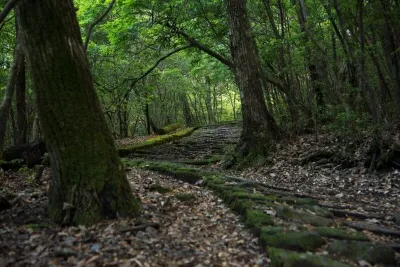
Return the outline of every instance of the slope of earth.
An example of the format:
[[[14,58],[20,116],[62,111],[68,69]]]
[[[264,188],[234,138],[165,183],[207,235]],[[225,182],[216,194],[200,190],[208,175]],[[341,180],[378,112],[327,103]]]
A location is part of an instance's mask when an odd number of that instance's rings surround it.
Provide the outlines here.
[[[291,142],[285,141],[280,144],[269,165],[240,172],[218,170],[218,164],[200,168],[189,167],[182,164],[175,165],[158,161],[131,161],[130,165],[159,171],[196,184],[205,186],[223,199],[230,207],[241,215],[246,224],[259,238],[260,243],[266,251],[272,266],[345,266],[340,264],[363,266],[397,266],[399,262],[400,238],[400,213],[398,215],[399,171],[389,169],[384,172],[368,174],[362,165],[360,156],[366,151],[360,151],[366,145],[356,144],[361,149],[354,149],[351,153],[327,135],[321,137],[318,142],[313,141],[313,136],[304,136]],[[161,159],[177,162],[182,154],[173,154],[180,149],[175,148],[176,144],[172,143],[169,147],[168,157],[153,157],[151,153],[142,153],[142,159],[149,155],[148,160]],[[196,143],[197,138],[186,138],[191,141],[190,155],[200,155],[207,158],[203,149],[206,138],[200,143]],[[218,136],[209,129],[206,136]],[[228,142],[224,145],[230,145],[234,142]],[[343,263],[330,261],[334,259]],[[202,135],[201,131],[196,135]]]
[[[2,173],[0,181],[3,196],[7,195],[13,207],[0,212],[0,266],[162,266],[266,266],[267,260],[261,253],[256,238],[246,230],[239,220],[221,201],[207,190],[150,171],[135,169],[128,169],[128,178],[134,192],[140,196],[142,203],[141,217],[129,220],[123,219],[103,222],[92,227],[60,227],[47,219],[46,210],[47,199],[46,194],[50,173],[47,169],[39,186],[31,180],[32,173],[28,171]]]

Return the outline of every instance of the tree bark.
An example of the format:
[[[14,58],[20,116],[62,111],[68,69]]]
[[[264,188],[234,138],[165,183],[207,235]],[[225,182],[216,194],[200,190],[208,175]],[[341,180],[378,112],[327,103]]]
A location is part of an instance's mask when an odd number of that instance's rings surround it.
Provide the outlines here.
[[[51,0],[20,0],[15,9],[17,19],[23,38],[23,46],[29,63],[42,131],[48,148],[50,161],[52,168],[52,182],[49,192],[49,216],[57,222],[77,225],[81,224],[90,225],[98,222],[105,218],[115,218],[121,216],[132,216],[138,211],[139,201],[133,195],[122,164],[118,156],[116,148],[96,94],[86,55],[83,48],[81,35],[72,0],[55,1]]]
[[[7,86],[4,98],[0,106],[0,160],[2,157],[2,153],[4,148],[5,138],[7,127],[7,123],[9,118],[13,95],[14,94],[17,78],[20,74],[19,73],[21,69],[20,68],[22,64],[23,60],[23,53],[20,41],[17,36],[17,45],[15,49],[14,56],[14,61],[10,71],[10,75]]]
[[[184,116],[186,126],[192,126],[195,124],[195,120],[192,114],[189,103],[187,97],[185,93],[181,93],[179,97],[182,105],[183,116]]]
[[[19,71],[16,80],[16,86],[15,90],[16,96],[17,121],[17,137],[16,135],[17,144],[27,144],[27,126],[26,93],[26,84],[25,57],[23,53],[21,56],[22,58],[20,62],[21,65],[18,67]]]
[[[260,65],[253,34],[247,14],[246,7],[246,1],[240,0],[227,0],[228,23],[230,32],[231,52],[234,64],[235,77],[240,90],[242,106],[243,128],[240,140],[236,149],[237,153],[240,157],[252,157],[265,156],[268,151],[271,147],[271,140],[278,138],[279,130],[274,119],[267,111],[262,91],[262,86],[260,76]]]
[[[313,51],[310,46],[306,44],[306,59],[308,64],[308,68],[310,75],[311,84],[313,88],[316,97],[316,101],[318,110],[318,113],[323,111],[325,105],[322,91],[322,87],[323,83],[321,78],[317,70],[317,67],[315,63],[316,59]],[[311,32],[309,30],[307,25],[308,13],[306,4],[306,0],[297,0],[297,6],[298,4],[297,10],[298,18],[301,30],[304,34],[304,43],[308,43],[310,37],[312,38]],[[322,60],[324,59],[319,59]],[[324,65],[326,64],[321,64]]]

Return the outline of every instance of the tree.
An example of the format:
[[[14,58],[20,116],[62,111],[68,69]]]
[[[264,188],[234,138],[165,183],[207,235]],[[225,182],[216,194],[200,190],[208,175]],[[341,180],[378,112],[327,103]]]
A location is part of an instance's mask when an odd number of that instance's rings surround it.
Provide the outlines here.
[[[246,1],[240,0],[227,0],[228,23],[230,32],[231,52],[234,64],[233,68],[236,80],[240,90],[241,96],[243,123],[243,128],[240,140],[237,149],[238,157],[249,157],[251,158],[265,155],[271,147],[271,141],[279,137],[279,129],[274,119],[267,110],[262,91],[262,87],[260,75],[260,65],[255,41],[246,10]]]
[[[108,128],[94,89],[93,81],[89,68],[72,0],[55,1],[51,0],[20,0],[17,5],[15,11],[22,36],[23,45],[28,60],[35,93],[42,132],[47,144],[52,170],[52,183],[49,192],[49,214],[51,218],[58,222],[69,224],[93,224],[105,218],[111,218],[134,215],[138,211],[139,201],[133,195],[125,175],[124,168],[120,161],[110,132]]]
[[[3,148],[4,150],[5,137],[10,110],[13,96],[18,78],[21,74],[24,58],[23,52],[21,46],[20,39],[17,38],[17,43],[14,54],[14,61],[12,65],[4,98],[0,106],[0,159],[2,158]]]

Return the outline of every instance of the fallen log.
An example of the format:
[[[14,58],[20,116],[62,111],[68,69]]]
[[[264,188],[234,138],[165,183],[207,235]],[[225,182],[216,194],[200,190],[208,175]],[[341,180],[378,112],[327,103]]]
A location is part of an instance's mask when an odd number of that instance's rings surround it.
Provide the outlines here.
[[[6,148],[3,153],[3,162],[0,167],[8,169],[16,166],[13,165],[21,165],[26,164],[30,168],[42,162],[44,154],[46,153],[46,146],[43,140],[37,140],[27,144],[18,145],[13,147]]]

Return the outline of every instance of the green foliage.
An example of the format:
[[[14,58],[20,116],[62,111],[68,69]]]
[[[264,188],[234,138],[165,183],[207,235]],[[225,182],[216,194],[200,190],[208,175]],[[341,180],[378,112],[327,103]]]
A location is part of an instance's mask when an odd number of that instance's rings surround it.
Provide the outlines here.
[[[345,142],[353,140],[358,140],[365,135],[365,133],[372,130],[373,126],[368,114],[364,114],[360,116],[360,115],[349,109],[344,110],[346,111],[340,111],[336,116],[333,121],[327,128],[336,135],[341,141]]]

